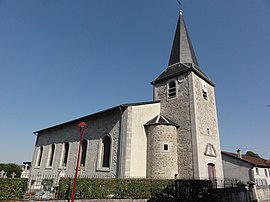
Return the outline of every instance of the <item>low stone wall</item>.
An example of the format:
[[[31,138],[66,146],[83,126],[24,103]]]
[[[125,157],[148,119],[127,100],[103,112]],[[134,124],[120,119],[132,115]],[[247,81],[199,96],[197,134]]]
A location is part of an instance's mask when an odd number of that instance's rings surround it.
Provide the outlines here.
[[[257,201],[260,202],[270,202],[270,186],[256,186],[255,188],[257,197]]]

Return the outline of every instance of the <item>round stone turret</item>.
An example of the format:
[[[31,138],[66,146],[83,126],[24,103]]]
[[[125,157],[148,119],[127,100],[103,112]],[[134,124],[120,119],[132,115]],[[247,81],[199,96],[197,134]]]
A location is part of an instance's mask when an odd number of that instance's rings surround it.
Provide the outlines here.
[[[147,134],[147,178],[159,178],[170,179],[174,178],[178,174],[177,153],[177,128],[178,126],[174,123],[170,121],[163,116],[159,115],[147,123],[145,126]]]

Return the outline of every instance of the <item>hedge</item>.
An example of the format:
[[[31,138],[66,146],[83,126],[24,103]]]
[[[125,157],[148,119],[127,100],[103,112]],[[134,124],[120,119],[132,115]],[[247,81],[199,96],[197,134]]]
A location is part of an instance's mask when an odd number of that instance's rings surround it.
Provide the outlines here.
[[[145,199],[165,197],[193,199],[204,198],[209,196],[209,191],[213,185],[211,181],[205,180],[174,180],[152,179],[123,179],[115,178],[111,179],[97,178],[79,178],[77,181],[76,196],[75,194],[76,199],[97,199],[114,198],[118,199],[122,198],[129,199]],[[2,178],[0,181],[0,200],[18,200],[22,199],[27,187],[27,179],[17,178],[12,179],[10,178]],[[70,199],[73,185],[73,178],[60,178],[59,186],[54,188],[55,198],[62,199]],[[43,179],[42,183],[44,191],[50,191],[50,188],[53,184],[53,179]]]
[[[161,180],[139,179],[113,179],[80,178],[77,179],[76,194],[76,199],[83,199],[88,198],[86,199],[97,198],[101,199],[104,198],[154,198],[158,197],[162,194],[169,194],[165,192],[171,187],[174,182],[173,180]],[[73,185],[73,179],[69,178],[62,178],[59,183],[58,194],[57,198],[66,199],[70,198]]]
[[[19,178],[13,178],[15,179],[9,178],[0,178],[0,200],[13,200],[22,199],[24,194],[26,190],[27,184],[27,179]]]

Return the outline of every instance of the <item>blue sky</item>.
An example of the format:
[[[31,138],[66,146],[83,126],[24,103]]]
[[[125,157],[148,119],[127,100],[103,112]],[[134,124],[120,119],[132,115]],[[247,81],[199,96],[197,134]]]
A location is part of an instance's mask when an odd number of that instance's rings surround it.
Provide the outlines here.
[[[124,103],[147,101],[152,100],[152,88],[151,83],[167,66],[178,15],[177,0],[119,0],[115,1],[85,0],[72,1],[68,0],[0,0],[0,162],[14,162],[20,164],[24,161],[31,161],[35,142],[34,131],[64,122]],[[224,1],[208,0],[182,0],[184,16],[201,69],[216,83],[216,95],[220,134],[222,149],[228,151],[234,151],[239,148],[244,152],[252,150],[266,158],[270,158],[270,108],[266,108],[270,101],[270,78],[270,0],[228,0]]]

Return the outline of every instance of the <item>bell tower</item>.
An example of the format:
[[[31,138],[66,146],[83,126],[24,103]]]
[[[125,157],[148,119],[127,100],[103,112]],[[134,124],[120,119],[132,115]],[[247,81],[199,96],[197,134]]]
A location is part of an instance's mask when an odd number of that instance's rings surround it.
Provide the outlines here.
[[[177,158],[178,174],[179,178],[187,179],[210,178],[223,178],[223,174],[218,125],[215,96],[214,91],[215,84],[207,77],[200,67],[187,30],[182,12],[181,10],[177,24],[171,52],[168,67],[152,82],[155,102],[160,100],[161,114],[180,126],[177,129]]]

